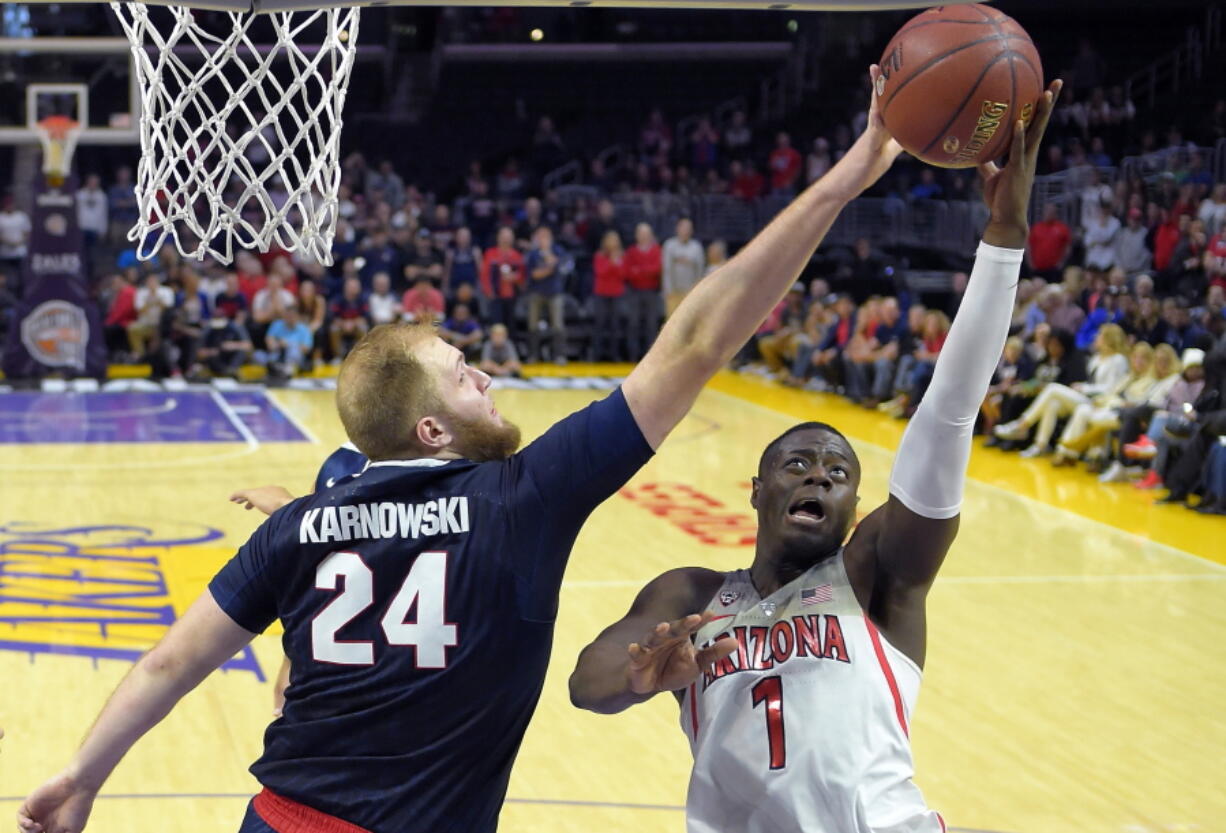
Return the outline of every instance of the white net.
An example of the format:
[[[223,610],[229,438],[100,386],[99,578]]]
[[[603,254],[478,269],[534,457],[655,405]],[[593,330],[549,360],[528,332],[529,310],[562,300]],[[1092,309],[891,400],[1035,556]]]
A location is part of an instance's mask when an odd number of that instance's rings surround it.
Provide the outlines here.
[[[275,246],[329,264],[337,217],[341,113],[356,52],[359,12],[357,7],[294,13],[193,12],[189,8],[110,3],[132,43],[142,91],[140,129],[141,152],[136,188],[140,217],[129,235],[141,259],[150,259],[170,239],[184,257],[202,259],[208,254],[224,263],[231,263],[236,248],[266,251]],[[275,45],[257,48],[256,34]]]

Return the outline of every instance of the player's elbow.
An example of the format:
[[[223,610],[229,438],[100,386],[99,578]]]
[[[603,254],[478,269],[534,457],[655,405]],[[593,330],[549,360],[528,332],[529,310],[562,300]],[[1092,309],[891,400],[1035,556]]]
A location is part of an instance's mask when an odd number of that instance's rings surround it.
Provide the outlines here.
[[[139,663],[139,670],[151,681],[156,681],[159,686],[166,686],[179,692],[181,696],[192,689],[199,679],[207,674],[207,670],[198,668],[194,658],[160,643],[143,656]]]
[[[577,708],[598,713],[609,713],[617,709],[608,709],[607,697],[603,696],[601,691],[599,670],[592,667],[592,658],[586,649],[579,657],[577,664],[568,681],[569,694],[572,705]]]
[[[579,664],[569,677],[568,684],[570,702],[574,707],[585,710],[594,711],[596,700],[592,695],[591,687],[585,684],[585,680],[582,671],[582,663]]]

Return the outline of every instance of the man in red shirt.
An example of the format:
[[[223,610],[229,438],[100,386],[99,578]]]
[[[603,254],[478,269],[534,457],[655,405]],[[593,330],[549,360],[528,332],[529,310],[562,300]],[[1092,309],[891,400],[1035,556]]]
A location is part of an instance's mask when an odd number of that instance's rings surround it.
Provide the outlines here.
[[[644,356],[654,340],[660,325],[662,299],[661,295],[662,253],[651,227],[648,223],[640,223],[635,230],[635,245],[626,252],[624,257],[626,276],[627,347],[631,360],[636,362]]]
[[[764,178],[757,172],[753,161],[740,162],[735,160],[730,167],[730,173],[732,181],[730,193],[734,196],[747,202],[754,202],[761,196],[764,185]]]
[[[402,299],[402,305],[406,317],[410,320],[420,322],[441,322],[445,314],[445,300],[441,291],[434,287],[429,279],[421,276],[416,282],[413,287],[406,291]]]
[[[523,255],[516,246],[514,229],[504,225],[497,232],[496,245],[486,250],[480,276],[483,297],[488,300],[487,319],[493,323],[502,323],[512,330],[514,325],[514,310],[515,298],[525,283],[525,261]]]
[[[607,360],[620,361],[622,351],[622,340],[623,298],[625,294],[627,273],[626,256],[620,236],[615,228],[609,228],[602,237],[600,249],[593,258],[594,277],[593,296],[594,328],[591,352],[593,361]]]
[[[104,322],[104,334],[109,353],[120,352],[127,349],[127,327],[137,319],[137,311],[135,305],[136,288],[127,272],[113,277],[118,284]]]
[[[1204,255],[1204,270],[1210,286],[1219,286],[1226,290],[1226,229],[1211,238]]]
[[[236,271],[238,275],[240,292],[244,295],[249,305],[253,302],[255,295],[267,285],[267,276],[263,265],[256,255],[249,251],[241,251],[236,255],[235,262]]]
[[[776,137],[776,147],[769,157],[769,164],[771,180],[771,189],[773,193],[791,196],[795,194],[797,181],[802,165],[802,156],[792,147],[789,134],[781,131]]]
[[[1164,210],[1162,224],[1156,229],[1153,248],[1154,254],[1154,266],[1158,272],[1165,272],[1170,264],[1172,256],[1181,239],[1185,236],[1190,225],[1190,218],[1185,214],[1177,215]]]
[[[1054,203],[1046,203],[1043,209],[1042,220],[1031,227],[1027,249],[1032,275],[1042,278],[1050,283],[1055,283],[1061,281],[1062,269],[1069,253],[1072,237],[1070,227],[1058,218],[1057,207]]]

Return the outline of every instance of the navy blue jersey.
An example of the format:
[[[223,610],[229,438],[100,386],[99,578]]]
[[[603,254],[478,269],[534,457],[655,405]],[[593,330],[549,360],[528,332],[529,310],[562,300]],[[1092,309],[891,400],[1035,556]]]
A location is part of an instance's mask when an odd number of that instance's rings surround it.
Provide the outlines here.
[[[561,421],[521,452],[502,462],[381,461],[330,489],[294,501],[268,518],[209,585],[218,604],[243,628],[260,633],[279,616],[285,625],[284,649],[293,666],[284,713],[266,732],[264,754],[250,770],[271,791],[378,833],[481,833],[494,830],[514,759],[544,682],[564,567],[577,534],[593,508],[620,488],[652,455],[620,390]]]
[[[346,477],[360,473],[366,466],[369,459],[350,443],[345,443],[330,455],[323,463],[317,475],[313,492],[318,493],[331,488],[338,482]]]

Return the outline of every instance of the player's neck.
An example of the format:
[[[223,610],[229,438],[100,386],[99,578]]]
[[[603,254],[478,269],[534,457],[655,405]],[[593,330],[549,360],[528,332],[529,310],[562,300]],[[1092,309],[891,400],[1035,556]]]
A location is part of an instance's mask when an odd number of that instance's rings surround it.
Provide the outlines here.
[[[760,541],[754,561],[750,568],[750,578],[760,597],[765,598],[795,580],[816,565],[838,554],[838,549],[814,557],[813,553],[807,553],[801,558],[793,557],[783,549],[766,547]]]

